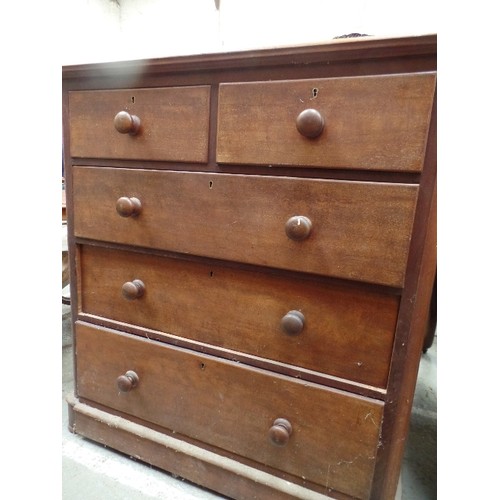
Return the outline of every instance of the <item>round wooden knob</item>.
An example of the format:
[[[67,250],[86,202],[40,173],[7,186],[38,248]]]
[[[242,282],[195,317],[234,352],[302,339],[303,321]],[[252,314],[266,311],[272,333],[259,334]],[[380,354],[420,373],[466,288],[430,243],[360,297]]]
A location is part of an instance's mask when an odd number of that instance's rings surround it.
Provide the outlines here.
[[[286,334],[293,335],[299,334],[303,330],[305,322],[305,318],[303,314],[299,311],[295,310],[291,310],[282,318],[281,323],[281,328]]]
[[[118,213],[121,217],[134,217],[140,214],[142,209],[142,205],[139,199],[132,197],[131,198],[127,197],[122,197],[117,200],[116,205],[116,209]]]
[[[324,126],[324,120],[320,112],[314,109],[306,109],[300,113],[297,117],[296,122],[297,130],[304,136],[308,138],[315,138],[319,136],[323,132]]]
[[[122,287],[122,296],[128,300],[132,300],[140,298],[144,294],[145,290],[145,284],[140,280],[136,279],[132,281],[124,283]]]
[[[311,232],[312,228],[312,222],[307,217],[303,216],[294,216],[289,219],[286,223],[285,228],[286,233],[289,238],[295,241],[300,241],[308,238]]]
[[[287,419],[279,418],[274,421],[273,426],[269,430],[269,437],[272,443],[279,447],[286,446],[289,440],[292,433],[292,428],[291,424]]]
[[[137,374],[133,371],[128,371],[123,375],[119,376],[116,381],[118,388],[121,392],[129,392],[138,385],[139,379]]]
[[[119,133],[126,134],[135,135],[139,132],[141,123],[139,118],[135,115],[131,114],[126,111],[121,111],[114,117],[114,124],[115,128]]]

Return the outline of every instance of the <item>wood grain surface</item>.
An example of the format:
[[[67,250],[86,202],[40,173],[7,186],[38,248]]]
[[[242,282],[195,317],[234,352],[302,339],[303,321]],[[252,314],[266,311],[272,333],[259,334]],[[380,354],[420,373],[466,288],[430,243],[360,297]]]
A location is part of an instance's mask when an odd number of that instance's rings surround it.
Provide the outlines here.
[[[208,138],[210,86],[195,86],[152,89],[74,91],[69,93],[70,135],[71,156],[77,157],[158,160],[188,162],[206,162],[208,155]],[[139,117],[141,124],[140,132],[136,135],[118,133],[114,126],[114,117],[121,111],[126,111]]]
[[[74,167],[75,236],[173,251],[183,253],[319,274],[398,287],[403,286],[418,186],[402,184],[374,183],[200,173],[145,171],[133,169]],[[312,221],[311,237],[299,242],[290,240],[285,234],[285,225],[289,218],[297,215],[304,215]],[[116,201],[123,196],[137,197],[142,203],[142,213],[137,217],[120,218],[115,209]]]
[[[435,86],[435,73],[429,73],[268,82],[234,83],[221,84],[219,92],[217,162],[224,163],[271,165],[288,165],[390,171],[421,171]],[[325,122],[323,134],[314,139],[305,138],[297,132],[296,117],[309,107],[319,111]]]
[[[77,323],[76,340],[78,364],[77,375],[77,395],[83,397],[163,426],[180,434],[202,441],[325,486],[334,488],[359,498],[368,498],[374,467],[383,408],[382,403],[286,377],[273,375],[265,371],[167,346],[149,340]],[[270,442],[268,432],[276,418],[286,418],[294,426],[287,446],[279,447]],[[139,378],[138,386],[128,393],[119,392],[115,380],[128,370],[134,370]]]
[[[374,386],[384,388],[387,380],[400,297],[285,276],[225,267],[221,265],[169,258],[91,246],[81,246],[79,254],[81,282],[81,312],[173,334],[227,349],[239,351]],[[289,335],[281,329],[281,319],[291,310],[300,310],[305,318],[305,325],[300,333]],[[145,285],[144,295],[135,300],[127,300],[122,293],[122,285],[139,278]]]

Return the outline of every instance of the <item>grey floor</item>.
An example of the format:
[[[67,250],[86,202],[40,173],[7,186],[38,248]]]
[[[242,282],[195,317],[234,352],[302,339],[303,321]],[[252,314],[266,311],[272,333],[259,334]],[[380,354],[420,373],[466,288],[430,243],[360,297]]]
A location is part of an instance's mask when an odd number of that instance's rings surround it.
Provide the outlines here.
[[[219,499],[219,495],[182,480],[117,452],[69,432],[67,425],[68,420],[65,396],[73,390],[73,368],[70,317],[69,306],[62,305],[62,312],[62,456],[63,500],[131,500],[166,499],[170,500]],[[432,500],[436,498],[436,432],[437,428],[436,409],[436,362],[437,336],[433,345],[426,354],[422,355],[416,392],[412,414],[410,433],[402,470],[398,495],[403,500]]]

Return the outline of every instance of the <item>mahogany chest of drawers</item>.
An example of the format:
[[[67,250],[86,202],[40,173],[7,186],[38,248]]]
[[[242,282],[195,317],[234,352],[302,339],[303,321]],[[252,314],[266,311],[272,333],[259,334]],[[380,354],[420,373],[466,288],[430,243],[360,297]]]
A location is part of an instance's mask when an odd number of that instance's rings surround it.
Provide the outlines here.
[[[68,397],[71,430],[230,497],[240,499],[292,498],[391,499],[396,492],[436,265],[436,39],[434,35],[393,39],[360,38],[310,46],[63,67],[63,111],[76,392]]]

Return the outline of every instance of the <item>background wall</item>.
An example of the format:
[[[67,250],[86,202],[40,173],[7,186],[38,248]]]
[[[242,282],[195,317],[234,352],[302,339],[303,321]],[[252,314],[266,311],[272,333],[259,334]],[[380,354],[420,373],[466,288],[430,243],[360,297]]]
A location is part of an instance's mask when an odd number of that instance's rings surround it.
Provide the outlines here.
[[[376,2],[372,0],[121,0],[67,0],[63,3],[63,27],[62,64],[156,57],[197,53],[202,53],[328,41],[335,36],[355,32],[384,36],[437,33],[437,19],[434,13],[436,3],[429,0],[380,0]]]

